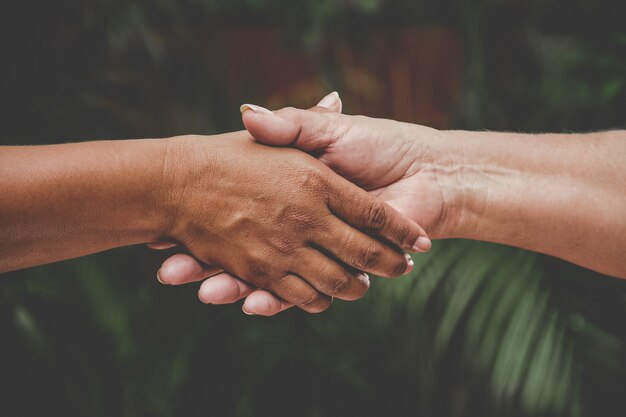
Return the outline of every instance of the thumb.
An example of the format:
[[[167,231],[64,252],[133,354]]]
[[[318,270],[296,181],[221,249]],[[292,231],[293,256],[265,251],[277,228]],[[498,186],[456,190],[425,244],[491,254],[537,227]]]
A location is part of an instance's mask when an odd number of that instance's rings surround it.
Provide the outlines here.
[[[281,117],[269,110],[257,105],[249,104],[245,104],[240,107],[242,115],[242,120],[246,128],[256,141],[267,145],[280,146],[291,146],[297,139],[299,135],[301,127],[298,121],[287,117]]]
[[[331,112],[342,113],[342,101],[339,95],[335,90],[319,101],[316,107],[326,109]],[[312,110],[316,110],[315,106]]]
[[[333,92],[322,99],[317,106],[307,110],[301,110],[293,108],[284,108],[275,112],[253,104],[245,104],[241,106],[242,119],[246,128],[256,141],[264,144],[276,146],[293,146],[308,152],[315,153],[324,151],[333,141],[333,136],[327,133],[333,119],[337,118],[337,112],[341,111],[342,103],[337,93]]]

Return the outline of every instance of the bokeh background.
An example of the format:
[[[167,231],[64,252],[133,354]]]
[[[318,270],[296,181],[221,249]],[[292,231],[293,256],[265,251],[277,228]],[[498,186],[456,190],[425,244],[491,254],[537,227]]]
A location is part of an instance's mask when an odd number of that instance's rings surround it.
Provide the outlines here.
[[[134,247],[0,276],[0,416],[123,416],[622,416],[626,414],[626,282],[599,275],[550,258],[510,248],[477,242],[437,241],[431,254],[415,256],[416,269],[410,278],[374,281],[368,296],[356,303],[336,302],[326,314],[311,316],[292,310],[272,319],[243,316],[239,306],[204,306],[196,299],[197,286],[169,287],[158,285],[154,273],[167,253]],[[392,118],[442,128],[569,132],[626,127],[626,30],[623,1],[543,0],[342,0],[293,1],[265,0],[54,0],[4,1],[0,18],[1,144],[40,144],[104,138],[160,137],[188,133],[210,134],[242,129],[238,106],[246,101],[274,108],[290,105],[308,107],[332,89],[341,92],[346,113]]]

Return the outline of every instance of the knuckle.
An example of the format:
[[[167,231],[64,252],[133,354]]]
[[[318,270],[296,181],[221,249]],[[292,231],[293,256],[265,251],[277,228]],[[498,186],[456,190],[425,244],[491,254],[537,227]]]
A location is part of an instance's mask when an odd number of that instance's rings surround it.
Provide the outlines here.
[[[328,290],[329,290],[327,294],[335,296],[343,294],[350,286],[350,278],[344,276],[336,277],[330,281]]]
[[[294,255],[298,250],[300,246],[299,243],[289,239],[281,238],[277,238],[275,245],[276,249],[284,256],[290,257]]]
[[[403,275],[407,269],[407,264],[406,259],[404,256],[398,255],[398,259],[394,262],[393,270],[391,272],[391,276],[396,277]]]
[[[374,231],[379,231],[385,226],[387,219],[387,212],[383,202],[375,201],[369,206],[367,214],[367,222],[368,228]]]
[[[312,236],[326,236],[330,231],[330,213],[319,211],[314,211],[310,207],[294,206],[282,208],[277,220],[282,226],[283,231],[281,235],[276,235],[273,242],[274,246],[282,253],[290,254],[299,249],[302,245],[303,241]],[[286,235],[284,230],[289,230],[293,233]]]
[[[304,169],[299,175],[298,182],[301,189],[308,191],[321,191],[327,188],[327,184],[325,179],[318,170],[310,169]]]
[[[377,265],[380,260],[381,255],[381,251],[379,247],[371,245],[365,248],[360,256],[357,260],[356,265],[359,269],[367,270]]]
[[[302,211],[299,206],[287,205],[279,209],[278,217],[280,222],[284,224],[286,223],[291,224],[299,224],[307,220],[308,215]]]
[[[286,288],[288,288],[288,284],[286,284],[287,278],[288,280],[289,275],[279,274],[267,278],[267,285],[263,288],[265,288],[280,296],[280,292]]]
[[[323,128],[324,130],[324,136],[334,142],[341,139],[346,136],[350,128],[350,124],[347,122],[347,118],[343,115],[339,113],[325,113],[326,122]]]
[[[332,214],[329,212],[323,212],[316,217],[313,221],[311,225],[317,230],[324,234],[327,234],[331,232],[331,228]]]
[[[318,287],[322,293],[331,296],[345,296],[347,292],[351,289],[354,276],[348,271],[342,267],[330,265],[325,265],[320,268],[318,266],[317,275],[320,278]]]
[[[279,275],[274,275],[268,282],[268,288],[270,288],[273,290],[281,286],[288,277],[288,275],[284,275],[283,274]]]
[[[303,243],[301,239],[298,237],[300,232],[299,228],[297,228],[288,235],[284,231],[281,233],[275,233],[267,237],[267,242],[269,246],[268,255],[281,256],[286,258],[284,259],[289,259],[296,255]],[[264,259],[268,259],[267,255]]]
[[[409,237],[411,230],[409,226],[405,224],[403,224],[398,227],[396,234],[397,241],[401,244],[408,244],[407,240]]]
[[[301,301],[297,304],[304,309],[309,312],[321,312],[327,309],[330,303],[319,293],[315,292],[307,296],[300,300]]]
[[[311,222],[308,226],[306,230],[306,235],[309,239],[316,240],[320,239],[327,236],[331,235],[333,231],[331,227],[331,213],[325,213],[318,217]]]
[[[247,268],[247,277],[251,282],[258,283],[266,283],[271,279],[272,275],[272,269],[267,263],[255,261],[248,263]]]

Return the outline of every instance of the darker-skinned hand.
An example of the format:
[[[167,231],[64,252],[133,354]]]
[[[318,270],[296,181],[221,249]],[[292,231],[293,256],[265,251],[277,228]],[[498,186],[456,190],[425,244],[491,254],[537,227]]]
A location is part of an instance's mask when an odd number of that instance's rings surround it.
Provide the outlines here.
[[[217,269],[222,269],[256,287],[266,289],[290,304],[294,304],[309,312],[320,312],[329,307],[332,296],[351,301],[359,298],[368,290],[369,280],[361,271],[387,277],[396,277],[409,271],[412,264],[402,250],[413,250],[417,238],[427,235],[416,223],[405,218],[392,208],[338,175],[311,156],[296,149],[268,147],[254,142],[246,131],[211,137],[189,136],[178,140],[168,157],[164,172],[172,221],[164,239],[184,246],[196,259]]]

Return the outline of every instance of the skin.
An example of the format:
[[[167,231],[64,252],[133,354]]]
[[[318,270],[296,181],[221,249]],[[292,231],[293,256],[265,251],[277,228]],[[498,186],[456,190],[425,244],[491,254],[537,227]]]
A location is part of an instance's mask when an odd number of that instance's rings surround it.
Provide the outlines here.
[[[338,173],[378,197],[423,226],[434,239],[463,238],[501,243],[551,255],[608,275],[626,279],[626,144],[626,131],[611,131],[586,134],[531,134],[455,131],[439,131],[427,127],[387,120],[339,114],[341,105],[327,96],[318,107],[308,111],[289,108],[270,113],[262,111],[246,111],[243,115],[244,124],[257,141],[276,146],[293,146],[311,153]],[[270,293],[240,284],[234,276],[221,274],[205,281],[199,289],[202,301],[217,304],[231,302],[247,297],[243,307],[248,314],[273,315],[291,306]],[[160,278],[165,282],[179,284],[205,279],[212,270],[183,253],[164,261]]]
[[[240,284],[266,289],[287,302],[311,313],[327,309],[333,297],[349,300],[359,299],[368,289],[369,279],[362,271],[394,278],[410,271],[413,264],[403,250],[415,251],[418,238],[425,235],[423,229],[371,195],[336,174],[321,162],[303,152],[293,149],[264,146],[255,142],[246,131],[214,136],[188,136],[154,140],[126,140],[29,147],[0,147],[0,227],[3,233],[0,243],[0,272],[68,259],[126,245],[158,241],[172,242],[180,245],[201,264],[210,264],[241,279]]]

